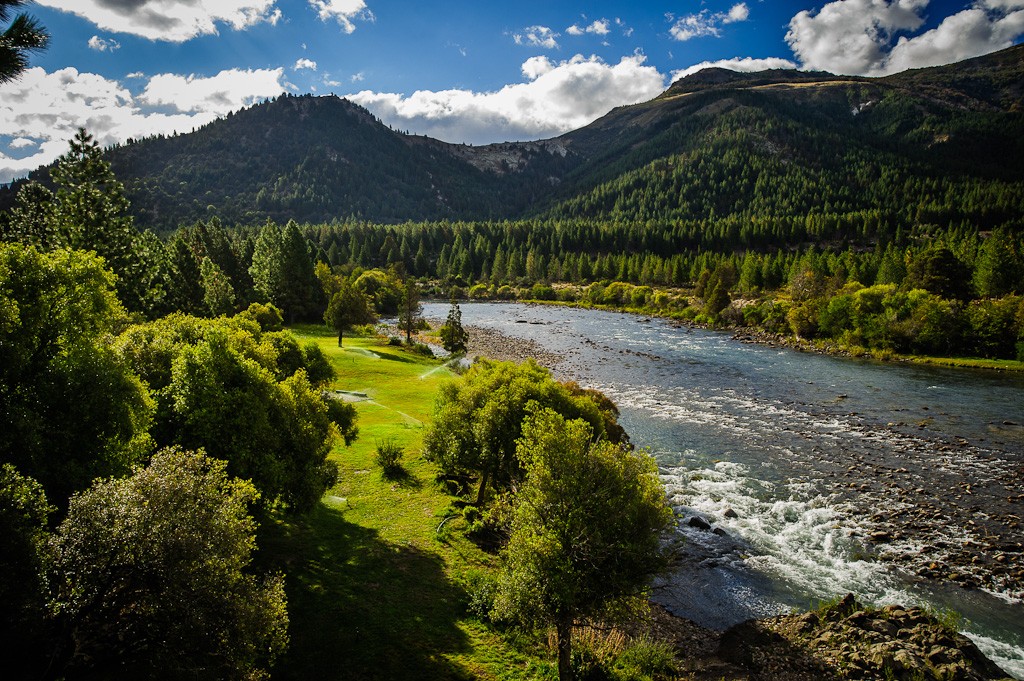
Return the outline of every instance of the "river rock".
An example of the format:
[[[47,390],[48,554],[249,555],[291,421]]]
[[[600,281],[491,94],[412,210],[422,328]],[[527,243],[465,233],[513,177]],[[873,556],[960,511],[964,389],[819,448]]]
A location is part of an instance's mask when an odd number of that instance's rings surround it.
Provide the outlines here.
[[[688,525],[695,528],[703,531],[707,531],[711,529],[711,525],[707,521],[702,518],[698,516],[692,516],[688,521]]]

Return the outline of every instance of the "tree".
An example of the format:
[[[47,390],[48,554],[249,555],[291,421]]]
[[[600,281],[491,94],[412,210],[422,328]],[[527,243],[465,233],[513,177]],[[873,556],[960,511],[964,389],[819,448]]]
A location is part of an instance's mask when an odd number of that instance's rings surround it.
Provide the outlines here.
[[[424,447],[427,458],[436,462],[445,474],[454,475],[476,472],[480,477],[476,503],[483,504],[490,487],[499,492],[523,476],[519,462],[515,456],[516,446],[530,402],[549,408],[570,418],[582,418],[590,424],[596,437],[606,437],[605,420],[614,417],[603,412],[589,395],[552,379],[549,371],[530,360],[519,365],[479,359],[461,378],[442,386],[437,397],[431,426],[424,436]]]
[[[403,284],[403,295],[398,320],[399,329],[405,332],[407,344],[411,344],[411,336],[417,329],[418,325],[422,318],[422,306],[420,302],[419,290],[415,282],[410,279]]]
[[[82,490],[97,476],[127,473],[132,465],[150,452],[151,442],[148,432],[154,406],[145,385],[113,347],[111,333],[125,313],[113,292],[113,276],[93,253],[59,250],[47,254],[19,244],[0,244],[0,421],[0,461],[14,464],[18,470],[40,482],[53,502],[61,506],[73,491]]]
[[[328,326],[338,333],[338,346],[341,347],[343,342],[343,332],[355,325],[372,323],[375,319],[367,297],[347,281],[342,281],[338,290],[332,296],[324,315],[324,319]]]
[[[28,53],[35,51],[40,51],[46,48],[49,42],[49,35],[37,20],[24,13],[19,13],[11,19],[12,10],[25,4],[25,0],[0,0],[0,23],[5,24],[10,23],[0,36],[0,84],[17,79],[28,66]]]
[[[50,541],[50,556],[47,574],[50,608],[69,634],[64,657],[69,675],[90,673],[98,677],[164,677],[180,675],[201,679],[252,678],[279,655],[287,645],[287,611],[282,576],[255,577],[249,570],[255,545],[256,524],[246,509],[259,495],[249,481],[229,478],[225,463],[197,453],[171,449],[158,452],[146,468],[139,468],[128,478],[103,480],[73,498],[67,515]]]
[[[68,248],[94,251],[104,259],[107,267],[117,275],[116,289],[120,300],[130,310],[137,311],[142,309],[141,295],[145,292],[140,284],[143,264],[135,248],[138,234],[130,214],[130,206],[121,183],[114,174],[109,163],[103,159],[102,151],[91,135],[82,127],[70,142],[70,150],[58,159],[51,173],[57,187],[53,217],[61,245]]]
[[[0,469],[0,600],[4,605],[5,615],[0,624],[0,634],[9,653],[6,659],[7,668],[20,669],[25,673],[32,666],[39,667],[32,676],[39,676],[45,659],[42,646],[45,606],[40,575],[47,534],[47,517],[52,511],[41,485],[31,478],[20,474],[11,464],[1,464]]]
[[[207,257],[203,259],[200,267],[202,283],[204,294],[204,302],[209,313],[215,316],[230,314],[235,310],[235,292],[230,280],[213,260]]]
[[[1021,281],[1024,270],[1024,262],[1017,241],[1011,233],[1004,229],[996,229],[983,243],[975,266],[974,283],[978,294],[983,297],[996,297],[1015,292],[1024,292]]]
[[[227,461],[230,474],[252,480],[267,504],[281,500],[291,512],[303,513],[313,507],[337,479],[337,466],[327,458],[339,429],[348,443],[355,436],[354,409],[323,397],[320,387],[334,375],[321,352],[300,347],[291,336],[282,332],[263,332],[247,313],[231,318],[201,319],[180,314],[128,328],[117,340],[118,350],[155,393],[157,406],[151,435],[158,445],[203,449],[210,455]]]
[[[469,336],[462,325],[461,318],[461,311],[456,300],[452,299],[451,306],[445,324],[439,329],[439,333],[444,349],[450,353],[466,353]]]
[[[121,183],[115,176],[98,145],[85,129],[80,129],[70,143],[70,150],[59,158],[50,172],[57,189],[56,194],[34,183],[28,183],[20,193],[4,238],[48,249],[59,248],[93,251],[103,258],[105,264],[117,277],[115,285],[118,297],[130,311],[144,311],[151,277],[138,243],[140,236],[129,213],[130,206]]]
[[[653,577],[667,567],[667,550],[663,548],[662,535],[673,519],[654,461],[645,453],[595,439],[592,427],[583,420],[569,420],[546,408],[529,415],[523,426],[516,453],[525,470],[525,481],[516,496],[511,537],[504,551],[495,606],[497,617],[534,625],[554,626],[557,632],[559,679],[571,679],[572,628],[577,621],[588,619],[608,619],[644,606],[646,588]]]

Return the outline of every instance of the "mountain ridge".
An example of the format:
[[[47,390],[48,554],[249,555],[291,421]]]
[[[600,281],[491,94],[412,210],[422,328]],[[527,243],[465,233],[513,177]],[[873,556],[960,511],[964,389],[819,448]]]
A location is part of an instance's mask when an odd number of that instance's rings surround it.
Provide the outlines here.
[[[333,96],[287,95],[241,110],[186,134],[148,138],[109,148],[104,153],[125,185],[139,226],[167,230],[217,215],[226,223],[253,224],[264,220],[318,222],[356,218],[385,224],[414,220],[495,220],[537,217],[651,220],[660,200],[664,219],[694,220],[752,213],[794,214],[760,192],[733,191],[742,199],[731,201],[728,177],[777,172],[799,185],[828,184],[824,196],[849,194],[843,185],[858,185],[857,175],[884,174],[894,167],[899,180],[932,181],[945,185],[1002,182],[1018,186],[1024,176],[1024,45],[955,64],[872,78],[786,70],[743,73],[711,68],[680,78],[655,99],[615,109],[590,124],[551,139],[473,146],[396,132],[357,104]],[[660,194],[644,208],[625,209],[643,192]],[[669,184],[657,178],[669,167],[690,169]],[[0,209],[10,206],[19,183],[0,193]],[[689,204],[680,196],[697,191],[715,195]],[[42,167],[29,177],[47,183],[48,170]],[[784,192],[776,202],[808,203]],[[727,182],[711,187],[706,178],[720,176]],[[862,210],[864,202],[842,200],[850,208]]]

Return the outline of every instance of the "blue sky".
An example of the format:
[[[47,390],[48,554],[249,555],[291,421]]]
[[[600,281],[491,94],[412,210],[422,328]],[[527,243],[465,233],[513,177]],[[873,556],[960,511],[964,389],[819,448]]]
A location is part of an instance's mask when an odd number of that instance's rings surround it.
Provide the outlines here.
[[[187,131],[241,107],[284,92],[347,95],[396,128],[471,144],[550,137],[586,124],[616,106],[652,99],[679,76],[710,63],[735,69],[800,68],[875,76],[984,54],[1019,42],[1024,34],[1024,0],[707,0],[539,2],[344,0],[40,0],[25,7],[52,33],[51,48],[31,58],[32,67],[18,81],[0,86],[0,179],[5,182],[57,157],[79,125],[88,128],[104,145],[162,132]]]

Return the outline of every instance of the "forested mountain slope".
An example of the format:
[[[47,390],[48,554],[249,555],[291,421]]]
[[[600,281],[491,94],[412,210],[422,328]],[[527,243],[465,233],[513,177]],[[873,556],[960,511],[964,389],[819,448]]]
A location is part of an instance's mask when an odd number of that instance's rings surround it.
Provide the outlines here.
[[[125,185],[139,226],[167,230],[216,215],[227,224],[293,220],[314,223],[354,217],[373,222],[450,219],[482,220],[530,217],[691,224],[695,230],[744,231],[776,243],[787,234],[808,232],[823,240],[861,236],[872,240],[898,228],[1017,225],[1024,216],[1024,45],[949,66],[911,71],[876,80],[812,72],[774,71],[746,74],[711,68],[681,79],[655,100],[615,110],[586,127],[551,140],[470,147],[392,131],[359,106],[334,97],[286,96],[249,108],[188,134],[133,141],[105,153]],[[12,190],[0,191],[0,209],[10,206]],[[45,181],[45,168],[32,175]]]

